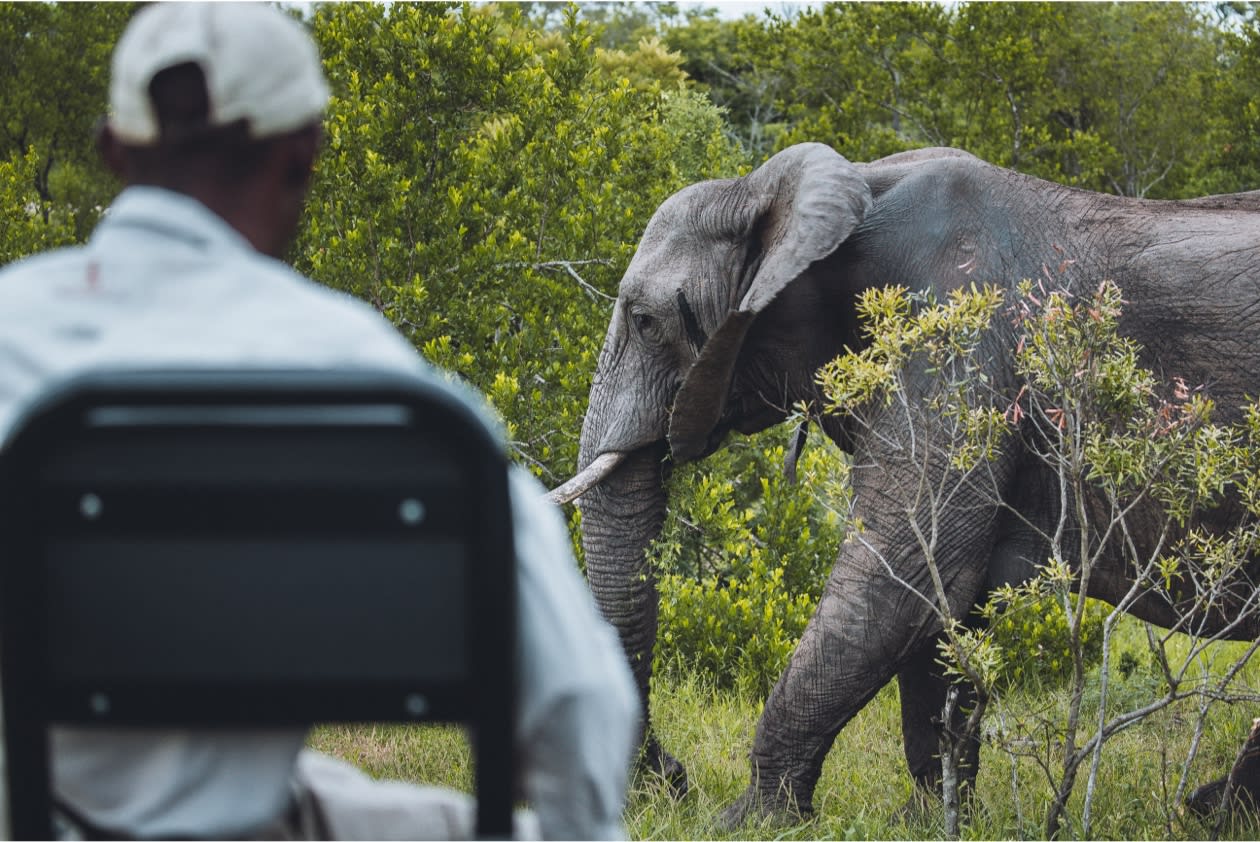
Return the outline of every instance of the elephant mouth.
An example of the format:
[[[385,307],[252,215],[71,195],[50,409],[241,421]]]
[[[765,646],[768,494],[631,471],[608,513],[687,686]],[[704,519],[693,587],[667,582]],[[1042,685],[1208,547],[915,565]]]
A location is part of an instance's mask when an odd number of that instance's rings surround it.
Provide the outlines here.
[[[631,451],[606,451],[599,454],[584,468],[569,479],[547,492],[546,498],[555,505],[564,505],[575,501],[604,482],[630,457],[635,453],[661,446],[666,456],[666,476],[673,465],[703,459],[720,449],[727,436],[734,427],[733,423],[721,423],[711,431],[703,447],[697,455],[686,460],[675,460],[668,450],[667,443],[662,440]]]

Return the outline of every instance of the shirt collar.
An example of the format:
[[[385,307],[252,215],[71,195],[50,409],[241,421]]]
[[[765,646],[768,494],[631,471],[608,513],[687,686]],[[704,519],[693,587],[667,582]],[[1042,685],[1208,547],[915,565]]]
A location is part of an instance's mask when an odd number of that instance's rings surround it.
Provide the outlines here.
[[[139,231],[203,251],[221,251],[228,249],[258,254],[250,243],[220,217],[196,199],[174,191],[150,186],[131,186],[123,190],[109,207],[90,239],[92,243],[124,231]]]

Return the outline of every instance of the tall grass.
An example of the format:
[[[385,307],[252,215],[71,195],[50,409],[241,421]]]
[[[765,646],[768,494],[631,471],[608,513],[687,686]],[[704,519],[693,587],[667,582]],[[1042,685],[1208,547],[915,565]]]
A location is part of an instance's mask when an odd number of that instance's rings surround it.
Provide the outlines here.
[[[751,823],[733,833],[721,833],[714,824],[719,812],[743,791],[749,776],[747,755],[761,703],[736,692],[717,690],[698,677],[659,680],[654,690],[654,720],[663,743],[688,766],[691,788],[684,800],[675,800],[661,781],[642,775],[633,780],[625,814],[626,828],[633,839],[936,839],[944,833],[939,809],[904,810],[912,791],[901,748],[898,690],[893,682],[842,730],[827,758],[815,795],[813,820],[792,826]],[[1106,839],[1206,839],[1212,828],[1169,803],[1193,732],[1195,708],[1185,706],[1162,712],[1106,744],[1092,820],[1094,837]],[[995,743],[1000,716],[1035,733],[1039,717],[1051,722],[1067,708],[1065,689],[1028,686],[1008,692],[989,718],[971,818],[964,831],[963,839],[1042,839],[1050,790],[1041,764],[1054,765],[1053,748],[1032,740],[1014,747],[1025,755],[1016,757]],[[468,744],[457,728],[441,727],[364,726],[319,728],[312,734],[311,745],[356,763],[374,776],[425,782],[467,789],[470,781]],[[1191,773],[1191,787],[1226,773],[1257,709],[1251,704],[1216,705]],[[1110,706],[1131,705],[1152,697],[1153,679],[1141,654],[1144,643],[1137,623],[1114,642],[1113,665],[1129,650],[1127,675],[1113,674]],[[1226,839],[1260,839],[1260,822],[1237,820],[1224,830]],[[1075,836],[1082,787],[1078,784],[1064,836]],[[1260,687],[1260,664],[1244,670],[1244,682]],[[1097,691],[1086,702],[1097,710]]]

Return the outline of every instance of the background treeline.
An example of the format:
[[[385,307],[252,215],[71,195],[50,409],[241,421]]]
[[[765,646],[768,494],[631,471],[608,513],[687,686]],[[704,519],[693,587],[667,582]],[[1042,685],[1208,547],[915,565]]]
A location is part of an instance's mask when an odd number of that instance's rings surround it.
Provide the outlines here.
[[[822,140],[856,161],[927,145],[956,145],[999,164],[1076,186],[1132,196],[1162,198],[1260,188],[1260,21],[1252,4],[1007,3],[839,3],[733,19],[672,3],[492,4],[317,4],[309,16],[334,92],[312,203],[291,259],[303,273],[373,303],[430,358],[483,389],[508,423],[514,454],[551,486],[573,472],[586,395],[619,278],[653,209],[670,193],[695,180],[738,175],[794,141]],[[841,535],[843,472],[828,445],[811,444],[794,487],[780,476],[787,428],[745,440],[674,477],[676,507],[658,548],[663,590],[662,661],[759,693],[774,680],[810,612]],[[46,247],[83,240],[117,188],[95,162],[90,134],[105,107],[109,56],[131,4],[0,4],[0,264]]]

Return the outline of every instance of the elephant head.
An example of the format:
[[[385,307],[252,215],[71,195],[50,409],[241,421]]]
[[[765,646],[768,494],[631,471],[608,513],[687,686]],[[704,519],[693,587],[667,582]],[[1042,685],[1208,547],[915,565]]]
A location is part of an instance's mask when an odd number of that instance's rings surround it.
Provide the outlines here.
[[[839,348],[807,352],[774,325],[774,311],[817,307],[819,283],[810,268],[836,251],[862,221],[871,205],[870,189],[856,167],[826,145],[810,143],[786,149],[743,178],[695,183],[667,199],[655,213],[623,278],[594,379],[580,442],[580,469],[597,462],[615,468],[599,485],[584,494],[582,535],[590,583],[602,612],[619,630],[646,706],[657,617],[657,587],[644,551],[662,528],[665,510],[664,478],[668,464],[697,459],[713,451],[731,429],[749,433],[782,419],[800,387],[812,385],[814,369]],[[664,755],[653,758],[667,773],[682,774]],[[660,751],[650,739],[649,752]]]

